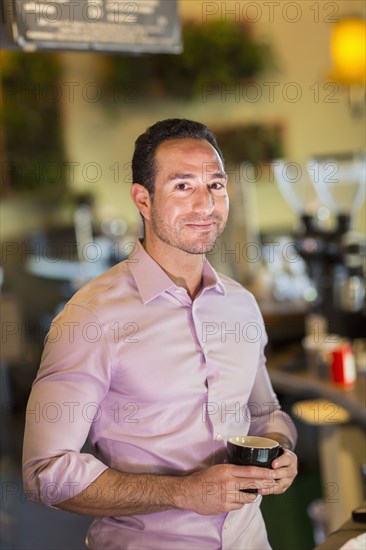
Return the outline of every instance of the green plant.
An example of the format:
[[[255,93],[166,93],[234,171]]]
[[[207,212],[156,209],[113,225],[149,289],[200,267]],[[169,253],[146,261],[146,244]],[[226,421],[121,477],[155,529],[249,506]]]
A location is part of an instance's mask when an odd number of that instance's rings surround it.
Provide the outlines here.
[[[253,124],[220,128],[214,128],[214,132],[225,159],[228,164],[237,164],[246,161],[253,163],[269,162],[283,155],[283,129],[281,125],[277,124],[266,124]]]
[[[202,93],[203,87],[209,83],[224,84],[229,87],[252,79],[271,63],[271,56],[268,46],[256,43],[252,37],[248,25],[228,21],[214,20],[208,23],[188,22],[184,23],[182,30],[184,46],[182,55],[166,54],[131,56],[112,55],[109,59],[109,68],[108,72],[111,90],[117,84],[134,83],[141,96],[160,97],[173,97],[183,99],[191,99]]]
[[[2,96],[2,113],[3,155],[5,159],[2,165],[3,187],[11,190],[58,189],[63,183],[63,172],[62,168],[64,159],[59,104],[59,80],[61,69],[57,55],[53,53],[43,52],[6,52],[3,65]]]

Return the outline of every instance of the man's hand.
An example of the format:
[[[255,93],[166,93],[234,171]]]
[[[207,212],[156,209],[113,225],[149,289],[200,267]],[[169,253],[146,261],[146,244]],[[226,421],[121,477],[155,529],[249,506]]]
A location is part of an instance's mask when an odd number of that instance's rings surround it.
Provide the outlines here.
[[[297,457],[295,453],[291,451],[291,444],[288,438],[284,434],[274,432],[264,434],[265,437],[275,440],[281,445],[284,450],[284,454],[280,456],[272,462],[271,466],[276,472],[275,478],[277,482],[274,490],[270,487],[267,489],[258,491],[261,495],[276,494],[282,494],[290,487],[298,472],[298,468]]]
[[[255,502],[257,495],[244,492],[242,491],[249,488],[257,488],[259,493],[266,494],[273,493],[279,484],[275,480],[277,473],[270,469],[251,466],[241,466],[226,464],[219,464],[181,478],[181,495],[177,497],[176,503],[179,508],[189,509],[201,515],[209,515],[225,513],[242,508],[245,504]],[[268,491],[267,493],[262,493],[262,489]]]
[[[258,491],[261,495],[278,494],[283,494],[291,485],[298,472],[297,465],[297,457],[295,453],[287,449],[284,449],[284,454],[275,459],[272,463],[272,467],[275,474],[275,486],[267,487]]]
[[[291,484],[297,472],[297,455],[286,449],[285,454],[274,460],[271,469],[252,466],[240,466],[228,464],[219,464],[186,476],[151,475],[147,474],[129,474],[110,469],[106,470],[82,492],[66,501],[59,503],[58,507],[67,511],[96,516],[144,514],[177,508],[191,510],[202,515],[211,515],[225,513],[242,508],[246,504],[254,502],[259,496],[242,491],[253,487],[262,495],[283,493]],[[98,494],[98,499],[90,498],[90,494]]]

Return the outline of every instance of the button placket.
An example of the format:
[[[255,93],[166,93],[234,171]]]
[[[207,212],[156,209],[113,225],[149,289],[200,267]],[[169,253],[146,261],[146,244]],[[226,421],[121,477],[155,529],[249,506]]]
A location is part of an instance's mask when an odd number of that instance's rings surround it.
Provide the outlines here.
[[[195,304],[195,302],[193,302],[192,311],[192,316],[196,332],[197,338],[199,342],[201,347],[201,351],[205,358],[206,360],[207,354],[208,356],[209,351],[207,347],[203,342],[202,333],[202,323],[197,315],[197,308]]]

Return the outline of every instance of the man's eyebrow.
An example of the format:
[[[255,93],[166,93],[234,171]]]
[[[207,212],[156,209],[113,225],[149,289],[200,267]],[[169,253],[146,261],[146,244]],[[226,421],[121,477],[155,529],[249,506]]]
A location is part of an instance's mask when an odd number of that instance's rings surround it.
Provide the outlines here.
[[[180,179],[193,179],[197,178],[195,174],[187,173],[177,173],[169,176],[168,181],[172,181]],[[227,180],[228,178],[227,174],[224,172],[221,171],[213,173],[209,172],[204,173],[206,181],[208,178],[213,179],[223,179]]]
[[[195,178],[195,176],[194,174],[186,173],[177,173],[169,176],[168,180],[170,181],[180,179],[191,179]]]
[[[214,179],[228,179],[228,175],[224,172],[220,171],[219,172],[211,173],[209,172],[205,175],[208,177],[210,177]]]

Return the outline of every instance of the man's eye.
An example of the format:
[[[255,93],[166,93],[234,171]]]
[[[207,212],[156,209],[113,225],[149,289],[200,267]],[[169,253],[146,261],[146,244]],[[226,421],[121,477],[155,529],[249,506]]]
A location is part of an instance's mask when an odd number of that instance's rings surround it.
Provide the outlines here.
[[[216,190],[220,190],[224,188],[223,184],[219,182],[214,182],[209,186],[213,189]]]
[[[177,189],[180,190],[184,190],[188,188],[186,183],[181,182],[183,183],[178,183],[176,186]]]

